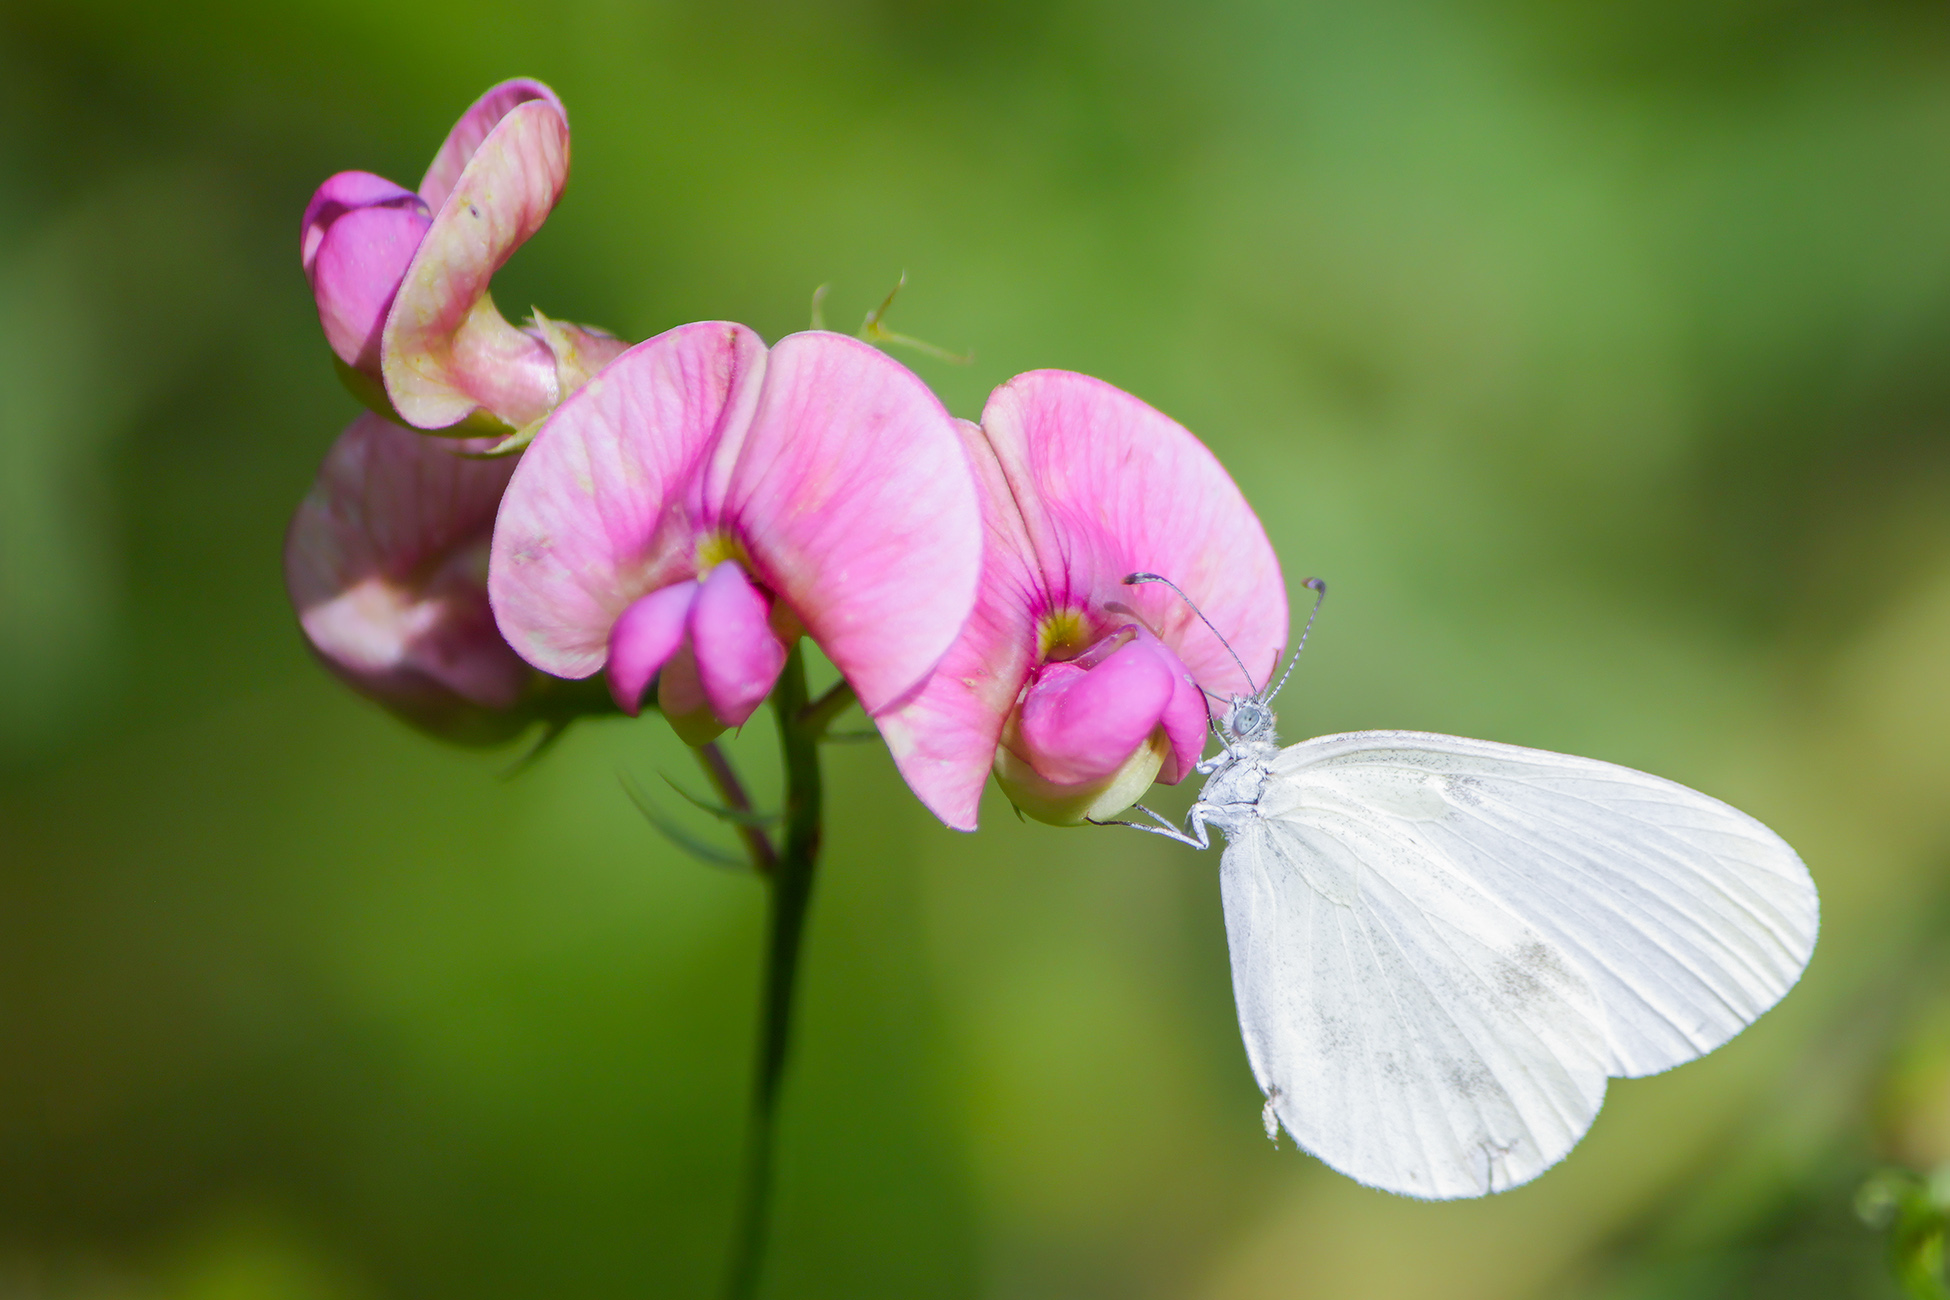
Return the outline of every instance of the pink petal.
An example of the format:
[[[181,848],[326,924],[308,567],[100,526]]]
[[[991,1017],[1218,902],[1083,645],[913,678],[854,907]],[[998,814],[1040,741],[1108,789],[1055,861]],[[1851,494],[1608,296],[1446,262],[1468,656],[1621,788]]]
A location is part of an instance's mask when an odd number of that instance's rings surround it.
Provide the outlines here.
[[[1018,731],[1024,749],[1020,755],[1043,777],[1062,784],[1087,784],[1113,775],[1151,737],[1174,695],[1176,677],[1152,644],[1133,640],[1092,669],[1069,663],[1046,664],[1037,672],[1022,703]]]
[[[502,82],[484,93],[456,122],[422,181],[419,192],[430,208],[437,209],[443,205],[467,164],[494,127],[514,108],[523,103],[540,100],[552,106],[566,120],[566,111],[553,91],[541,82],[524,77]]]
[[[328,342],[343,363],[376,378],[380,371],[380,334],[404,273],[432,220],[419,196],[369,172],[346,172],[333,176],[319,188],[307,208],[302,226],[301,255]]]
[[[307,638],[326,663],[360,691],[410,709],[462,702],[499,710],[515,706],[533,676],[498,634],[488,607],[483,561],[498,501],[512,468],[504,461],[472,460],[453,455],[446,446],[367,413],[352,423],[334,445],[291,525],[284,554],[287,585]]]
[[[750,418],[767,358],[757,335],[737,324],[706,322],[673,330],[630,348],[556,410],[520,459],[495,528],[489,586],[502,631],[529,662],[560,677],[587,677],[605,663],[612,624],[632,602],[649,592],[695,576],[697,534],[709,526],[697,491],[703,461],[723,428],[742,428]]]
[[[1007,483],[982,430],[969,421],[957,421],[977,484],[985,528],[983,571],[976,605],[961,634],[917,696],[875,718],[903,777],[925,805],[953,829],[975,830],[980,796],[992,766],[1004,723],[1030,673],[1035,645],[1034,619],[1043,606],[1029,543]]]
[[[700,683],[716,720],[728,727],[741,726],[769,693],[785,662],[787,649],[771,629],[766,598],[750,583],[737,561],[720,562],[704,581],[691,616],[691,635]]]
[[[531,100],[508,110],[475,150],[437,213],[406,274],[384,330],[381,360],[387,392],[402,418],[419,428],[436,429],[453,426],[479,409],[517,429],[544,417],[560,396],[553,356],[544,342],[506,323],[487,294],[492,276],[543,223],[565,186],[570,158],[567,119],[552,100]]]
[[[1259,522],[1229,475],[1207,449],[1181,426],[1132,396],[1102,381],[1066,371],[1039,371],[1018,376],[994,391],[983,414],[983,424],[1023,514],[1043,586],[1054,608],[1070,605],[1089,611],[1104,631],[1135,615],[1175,652],[1202,686],[1220,696],[1243,694],[1267,682],[1287,636],[1287,603],[1278,562]],[[1126,587],[1120,580],[1133,571],[1159,572],[1183,588],[1226,637],[1251,674],[1250,682],[1227,651],[1176,595],[1160,584]]]
[[[751,555],[756,576],[776,593],[845,676],[870,714],[886,710],[919,687],[958,635],[973,608],[982,558],[982,524],[978,499],[955,423],[929,389],[909,370],[865,343],[829,332],[789,335],[772,349],[757,410],[741,443],[727,430],[725,514]]]
[[[1193,771],[1200,759],[1209,736],[1210,705],[1189,670],[1172,650],[1140,629],[1139,640],[1151,646],[1166,664],[1174,679],[1174,691],[1160,718],[1172,748],[1165,758],[1157,779],[1165,784],[1177,784]]]
[[[378,205],[408,205],[430,214],[430,210],[416,194],[376,174],[360,171],[348,171],[334,174],[318,187],[308,204],[301,222],[301,263],[307,275],[311,274],[316,253],[327,229],[340,217],[348,212]]]
[[[693,606],[699,594],[699,584],[687,581],[656,590],[635,600],[622,612],[609,633],[608,674],[613,698],[624,712],[636,717],[648,685],[681,646]]]

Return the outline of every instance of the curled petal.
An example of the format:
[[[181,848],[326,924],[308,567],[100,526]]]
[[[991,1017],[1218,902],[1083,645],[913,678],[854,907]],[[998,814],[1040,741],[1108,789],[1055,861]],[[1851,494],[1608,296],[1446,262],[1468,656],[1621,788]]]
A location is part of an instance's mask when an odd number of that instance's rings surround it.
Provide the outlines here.
[[[1035,645],[1034,614],[1040,601],[1039,584],[1022,521],[993,452],[979,425],[957,421],[977,484],[985,531],[983,570],[976,605],[963,631],[918,694],[875,718],[897,766],[917,797],[951,828],[967,831],[976,829],[980,796],[995,759],[1003,727],[1032,668]]]
[[[344,172],[330,178],[318,189],[307,208],[302,225],[301,253],[304,269],[314,292],[322,327],[335,354],[347,366],[377,380],[380,373],[380,335],[402,278],[432,219],[421,197],[369,172]]]
[[[675,329],[632,347],[555,410],[519,462],[496,523],[489,581],[496,616],[508,640],[530,663],[560,677],[584,678],[603,666],[611,628],[626,607],[646,593],[695,576],[701,466],[723,429],[748,422],[765,366],[765,350],[755,334],[739,325],[711,321]]]
[[[291,526],[284,553],[287,585],[306,637],[325,663],[356,688],[436,730],[459,726],[481,710],[508,710],[518,703],[534,676],[502,639],[489,612],[483,562],[496,507],[512,467],[503,462],[459,458],[442,445],[368,413],[355,420],[335,443]]]
[[[610,632],[607,673],[612,693],[622,711],[635,717],[649,683],[680,648],[699,589],[698,583],[686,581],[668,586],[637,599],[621,613]]]
[[[499,314],[487,292],[493,275],[542,224],[566,185],[570,149],[566,117],[552,100],[530,100],[507,110],[474,151],[438,211],[405,276],[384,330],[381,359],[387,394],[406,422],[424,429],[447,429],[480,410],[517,430],[544,417],[560,397],[554,358],[546,342],[513,327]]]
[[[430,208],[437,210],[444,204],[467,164],[496,125],[513,109],[524,103],[539,100],[551,106],[566,120],[566,111],[553,91],[543,83],[525,77],[502,82],[484,93],[455,123],[420,185],[420,193]]]
[[[1200,759],[1209,736],[1210,705],[1189,670],[1172,650],[1141,629],[1137,629],[1138,639],[1153,648],[1172,674],[1174,683],[1173,692],[1162,713],[1160,722],[1170,747],[1164,758],[1158,779],[1165,784],[1176,784],[1192,773]]]
[[[1053,606],[1080,608],[1113,626],[1135,616],[1177,654],[1199,684],[1220,697],[1244,694],[1266,683],[1285,642],[1288,615],[1285,590],[1276,557],[1255,514],[1215,456],[1184,428],[1126,392],[1087,376],[1058,370],[1021,374],[994,391],[984,411],[983,424],[1024,519],[1043,590]],[[1159,573],[1181,586],[1224,634],[1252,677],[1243,674],[1230,653],[1175,593],[1162,585],[1124,586],[1122,578],[1135,570]]]
[[[914,373],[862,341],[821,331],[790,335],[772,348],[757,409],[741,444],[726,436],[725,459],[735,458],[724,485],[724,518],[746,545],[756,574],[783,601],[848,680],[868,713],[877,714],[915,692],[954,641],[974,606],[983,548],[980,506],[955,422]]]
[[[771,628],[766,598],[751,584],[736,560],[719,563],[704,581],[691,616],[691,635],[700,685],[716,719],[728,728],[742,725],[770,691],[783,666],[788,650]]]

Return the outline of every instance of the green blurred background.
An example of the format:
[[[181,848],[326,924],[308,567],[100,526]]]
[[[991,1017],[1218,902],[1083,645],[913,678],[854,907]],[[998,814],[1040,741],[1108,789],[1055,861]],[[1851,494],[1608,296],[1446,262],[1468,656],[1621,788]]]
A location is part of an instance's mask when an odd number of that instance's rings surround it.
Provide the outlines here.
[[[972,366],[911,361],[961,415],[1017,370],[1074,367],[1122,384],[1197,430],[1241,479],[1295,580],[1318,572],[1335,592],[1284,709],[1287,734],[1402,725],[1558,748],[1648,768],[1735,801],[1800,847],[1824,893],[1825,933],[1802,987],[1729,1048],[1667,1076],[1616,1084],[1591,1137],[1540,1182],[1482,1202],[1427,1206],[1369,1192],[1266,1140],[1233,1017],[1213,858],[1139,836],[1020,825],[993,796],[976,837],[942,830],[906,794],[877,746],[832,750],[830,848],[809,935],[799,1051],[788,1086],[772,1296],[1010,1298],[1887,1296],[1878,1238],[1851,1217],[1849,1195],[1877,1160],[1950,1157],[1950,351],[1950,10],[1896,0],[1373,0],[1369,3],[819,0],[730,3],[4,3],[0,22],[0,1296],[8,1300],[471,1300],[713,1295],[729,1230],[757,992],[761,889],[668,848],[631,809],[617,775],[693,774],[660,720],[582,724],[533,771],[421,738],[339,687],[307,658],[281,588],[281,529],[354,403],[337,385],[297,261],[298,216],[316,183],[348,167],[415,183],[455,115],[492,82],[522,73],[551,81],[572,114],[576,174],[562,207],[496,283],[498,300],[643,336],[694,318],[735,317],[771,337],[803,326],[815,284],[848,324],[909,271],[893,326],[976,356]],[[764,727],[738,747],[767,783]]]

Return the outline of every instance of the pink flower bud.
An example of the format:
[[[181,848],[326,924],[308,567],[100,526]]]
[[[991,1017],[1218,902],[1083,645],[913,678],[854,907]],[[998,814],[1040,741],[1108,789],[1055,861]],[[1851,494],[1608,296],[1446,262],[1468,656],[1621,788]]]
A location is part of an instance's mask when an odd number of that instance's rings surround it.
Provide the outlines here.
[[[303,630],[315,653],[339,676],[358,690],[430,729],[458,737],[495,738],[528,722],[511,713],[540,679],[508,646],[493,621],[485,587],[487,556],[494,516],[513,465],[509,461],[469,459],[455,454],[450,444],[430,440],[368,412],[353,422],[333,446],[288,532],[285,555],[286,581]]]
[[[562,194],[568,175],[568,123],[558,98],[540,82],[519,78],[488,90],[456,123],[416,194],[366,172],[344,172],[322,185],[304,215],[301,251],[327,336],[349,388],[375,411],[411,425],[464,437],[529,428],[627,345],[603,332],[540,317],[519,329],[502,318],[488,293],[492,276],[540,226]]]
[[[382,330],[402,278],[433,218],[421,197],[369,172],[343,172],[330,178],[317,190],[304,215],[301,247],[304,270],[312,286],[325,335],[339,361],[378,384],[380,377],[380,343]]]

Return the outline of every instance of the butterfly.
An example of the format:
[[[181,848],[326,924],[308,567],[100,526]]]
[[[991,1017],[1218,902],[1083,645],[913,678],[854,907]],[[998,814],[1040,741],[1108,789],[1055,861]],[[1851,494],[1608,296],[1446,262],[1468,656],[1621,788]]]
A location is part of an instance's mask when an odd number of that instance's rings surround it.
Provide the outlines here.
[[[1198,766],[1208,779],[1182,828],[1138,804],[1158,825],[1118,822],[1206,849],[1215,826],[1226,838],[1219,874],[1240,1029],[1274,1139],[1279,1126],[1326,1164],[1368,1186],[1427,1200],[1481,1196],[1527,1183],[1564,1157],[1594,1122],[1610,1078],[1652,1075],[1716,1049],[1780,1000],[1799,978],[1815,947],[1819,908],[1814,882],[1796,853],[1765,825],[1722,802],[1669,780],[1604,762],[1499,743],[1405,730],[1325,735],[1282,748],[1274,735],[1273,688],[1232,700],[1215,728],[1224,749]],[[1168,580],[1134,573],[1125,582]]]

